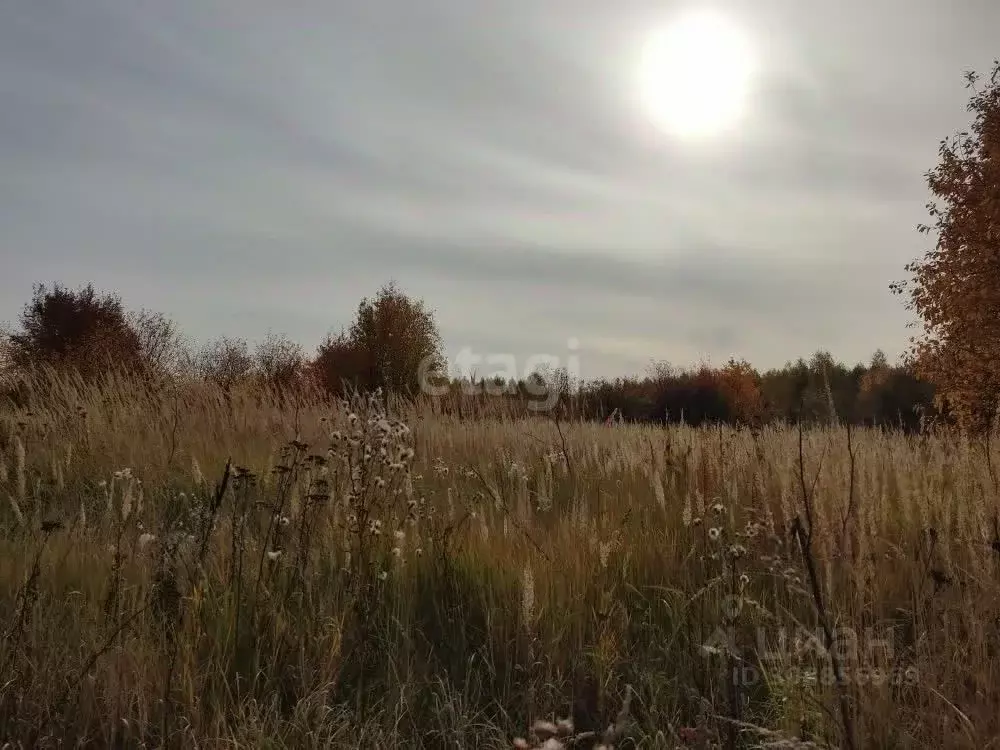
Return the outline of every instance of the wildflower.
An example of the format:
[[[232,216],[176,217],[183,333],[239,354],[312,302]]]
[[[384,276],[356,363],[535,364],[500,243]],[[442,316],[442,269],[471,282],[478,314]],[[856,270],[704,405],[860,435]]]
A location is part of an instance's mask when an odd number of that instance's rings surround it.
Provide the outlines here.
[[[747,551],[743,545],[736,544],[730,546],[728,552],[731,558],[737,559],[745,555]]]
[[[742,573],[739,580],[740,586],[742,588],[749,584],[749,577],[746,573]]]
[[[714,513],[721,515],[724,510],[724,506],[720,503],[714,503],[711,508]]]
[[[708,533],[711,540],[716,541],[720,538],[721,534],[721,530],[717,527],[711,527]]]
[[[378,576],[379,580],[383,581],[387,580],[388,576],[388,572],[383,570],[379,572]]]
[[[375,486],[379,488],[383,488],[386,486],[386,482],[384,478],[380,477],[376,477],[375,480]]]
[[[612,546],[612,542],[602,542],[598,545],[600,562],[602,568],[606,568],[608,563],[610,553]]]
[[[352,412],[348,415],[348,420],[351,425],[355,425],[358,421],[358,415]]]
[[[380,519],[375,519],[370,522],[369,527],[369,532],[374,535],[377,536],[381,534],[382,527],[382,523]]]
[[[282,526],[287,526],[291,523],[289,517],[285,516],[280,518],[279,523]]]
[[[192,457],[192,474],[194,481],[198,484],[204,484],[204,477],[197,459]]]
[[[401,557],[402,553],[402,551],[400,547],[397,546],[392,548],[392,553],[394,557],[399,558]]]
[[[144,549],[150,544],[156,540],[156,536],[152,534],[147,532],[142,534],[138,538],[138,546],[140,550]]]
[[[282,552],[281,550],[271,550],[266,553],[269,560],[273,562],[277,560],[281,556]]]
[[[394,532],[394,536],[397,540],[401,541],[405,538],[405,534],[406,533],[401,530],[396,530],[398,531]]]
[[[418,557],[422,556],[423,552],[422,548],[421,547],[417,547],[414,551],[417,557]]]

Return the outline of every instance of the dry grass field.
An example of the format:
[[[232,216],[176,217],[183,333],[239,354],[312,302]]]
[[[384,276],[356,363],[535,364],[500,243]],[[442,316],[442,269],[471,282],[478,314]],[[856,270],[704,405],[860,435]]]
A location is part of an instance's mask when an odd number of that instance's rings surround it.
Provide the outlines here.
[[[296,404],[197,385],[150,389],[123,380],[92,386],[66,379],[28,384],[31,406],[0,413],[0,747],[504,748],[530,746],[681,748],[734,747],[988,748],[1000,739],[1000,545],[996,525],[997,480],[985,446],[951,434],[913,436],[847,429],[607,427],[542,418],[457,421],[420,406],[307,399]]]

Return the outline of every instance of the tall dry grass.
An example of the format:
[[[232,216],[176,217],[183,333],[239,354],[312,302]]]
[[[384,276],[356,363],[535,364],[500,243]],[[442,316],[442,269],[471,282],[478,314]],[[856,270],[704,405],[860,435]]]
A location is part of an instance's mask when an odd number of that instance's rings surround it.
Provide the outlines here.
[[[193,383],[149,387],[114,378],[97,385],[51,376],[22,384],[23,405],[0,413],[0,742],[26,747],[86,744],[121,747],[511,747],[515,738],[581,747],[607,740],[621,747],[989,747],[1000,735],[997,647],[1000,621],[1000,542],[995,525],[997,482],[983,446],[951,433],[908,437],[875,431],[615,427],[537,419],[456,420],[401,402],[329,402],[317,393],[293,402]]]

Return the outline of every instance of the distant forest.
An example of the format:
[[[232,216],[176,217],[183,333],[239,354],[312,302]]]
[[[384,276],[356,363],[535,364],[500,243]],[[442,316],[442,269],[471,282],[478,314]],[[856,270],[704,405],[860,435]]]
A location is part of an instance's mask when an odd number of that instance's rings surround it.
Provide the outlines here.
[[[918,378],[908,366],[890,364],[882,352],[876,352],[868,363],[847,366],[825,351],[762,373],[745,361],[732,360],[722,366],[681,369],[654,363],[645,375],[573,383],[565,371],[540,371],[521,381],[455,379],[445,372],[442,342],[431,310],[390,283],[360,304],[350,328],[329,337],[311,354],[286,337],[269,335],[255,348],[242,339],[221,338],[199,348],[189,347],[174,322],[157,312],[126,310],[118,295],[98,292],[91,284],[77,289],[37,284],[14,329],[2,337],[2,364],[7,402],[17,403],[22,378],[72,373],[74,377],[94,380],[110,374],[131,376],[146,385],[203,381],[229,392],[235,389],[263,389],[289,398],[307,392],[343,396],[347,390],[382,390],[429,401],[436,411],[466,418],[546,412],[574,419],[666,423],[759,425],[779,421],[879,425],[911,431],[942,416],[934,408],[934,386]]]

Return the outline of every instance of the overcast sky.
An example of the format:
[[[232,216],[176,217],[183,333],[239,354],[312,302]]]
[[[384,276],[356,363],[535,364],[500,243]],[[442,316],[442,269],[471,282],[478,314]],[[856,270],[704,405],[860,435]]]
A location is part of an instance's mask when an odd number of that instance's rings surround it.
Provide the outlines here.
[[[573,337],[585,377],[642,372],[652,358],[683,365],[743,356],[763,369],[823,348],[848,361],[866,360],[877,347],[895,357],[906,343],[908,314],[887,287],[928,247],[914,227],[926,218],[924,172],[935,164],[939,139],[968,124],[964,70],[986,71],[999,50],[1000,4],[990,0],[719,0],[754,38],[761,65],[749,111],[735,135],[694,145],[675,141],[652,125],[637,95],[637,67],[644,39],[682,5],[648,0],[328,0],[277,2],[265,0],[0,0],[0,320],[14,321],[34,282],[87,283],[119,292],[128,306],[163,310],[197,340],[225,334],[257,339],[269,330],[290,335],[312,350],[328,331],[348,324],[359,300],[390,279],[434,307],[449,352],[565,355]]]

